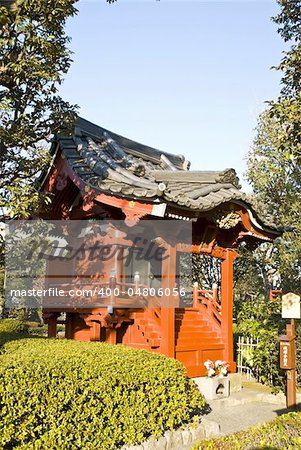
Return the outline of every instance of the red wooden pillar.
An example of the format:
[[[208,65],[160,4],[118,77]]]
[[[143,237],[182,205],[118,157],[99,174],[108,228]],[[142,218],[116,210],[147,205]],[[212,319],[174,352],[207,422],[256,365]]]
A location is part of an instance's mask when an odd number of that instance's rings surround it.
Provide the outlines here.
[[[101,329],[100,318],[98,315],[90,314],[86,314],[88,313],[84,314],[81,314],[81,317],[84,321],[87,327],[89,327],[88,333],[87,337],[89,338],[84,340],[94,341],[100,341]]]
[[[233,354],[233,265],[234,259],[238,256],[236,252],[227,248],[225,259],[222,261],[221,268],[221,309],[222,317],[221,324],[222,338],[225,345],[224,355],[224,359],[229,363],[233,362],[234,355]]]
[[[107,328],[106,331],[106,343],[113,345],[115,345],[117,341],[117,330],[114,328]]]
[[[84,318],[86,324],[89,328],[90,341],[96,341],[96,342],[100,341],[101,327],[101,325],[98,320],[99,320],[99,318],[92,315],[91,315],[86,318]]]
[[[73,337],[73,319],[74,315],[70,313],[67,313],[66,315],[65,332],[65,338],[68,339],[72,339]]]
[[[52,312],[50,313],[43,313],[43,319],[44,323],[48,324],[48,332],[47,334],[49,338],[56,338],[57,334],[57,319],[60,314],[59,312]]]
[[[193,298],[192,307],[194,308],[198,308],[199,304],[199,289],[198,282],[194,282],[193,287]]]
[[[176,271],[176,247],[167,244],[166,249],[168,257],[162,261],[162,286],[164,293],[166,288],[170,288],[171,294],[168,298],[164,295],[162,299],[161,318],[161,342],[160,351],[168,357],[175,357],[175,306],[174,306],[176,298],[172,296],[173,288],[175,287]]]
[[[101,324],[98,322],[96,322],[92,321],[90,325],[90,341],[94,341],[99,342],[100,340],[101,328]]]

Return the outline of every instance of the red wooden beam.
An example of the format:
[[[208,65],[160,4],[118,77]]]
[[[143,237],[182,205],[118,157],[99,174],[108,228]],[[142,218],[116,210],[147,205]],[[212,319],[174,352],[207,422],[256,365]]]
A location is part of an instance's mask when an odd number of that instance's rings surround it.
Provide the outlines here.
[[[276,236],[271,233],[266,232],[268,231],[260,231],[257,229],[255,229],[251,221],[250,215],[247,211],[242,208],[242,209],[235,211],[240,215],[242,223],[245,229],[252,234],[252,236],[256,237],[262,240],[268,241],[272,241],[275,237]]]
[[[179,243],[176,246],[177,251],[181,252],[192,253],[204,253],[210,256],[215,257],[221,259],[226,259],[227,255],[227,249],[222,247],[217,246],[213,247],[209,254],[207,251],[203,252],[203,248],[199,245],[195,245]],[[231,251],[235,257],[235,258],[239,256],[238,252],[236,250],[232,249],[231,250]]]

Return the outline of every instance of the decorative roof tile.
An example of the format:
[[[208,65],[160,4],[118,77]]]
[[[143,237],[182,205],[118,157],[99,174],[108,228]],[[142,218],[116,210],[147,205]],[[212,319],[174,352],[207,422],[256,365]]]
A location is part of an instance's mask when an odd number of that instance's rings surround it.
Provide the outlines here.
[[[241,201],[250,206],[246,196],[240,189],[239,179],[234,169],[227,169],[223,171],[189,171],[190,163],[181,155],[173,155],[138,143],[106,130],[83,119],[78,118],[73,136],[66,136],[58,135],[56,139],[75,174],[94,189],[107,193],[132,198],[167,202],[201,212],[211,210],[225,203],[236,200]],[[268,226],[272,226],[269,222]]]

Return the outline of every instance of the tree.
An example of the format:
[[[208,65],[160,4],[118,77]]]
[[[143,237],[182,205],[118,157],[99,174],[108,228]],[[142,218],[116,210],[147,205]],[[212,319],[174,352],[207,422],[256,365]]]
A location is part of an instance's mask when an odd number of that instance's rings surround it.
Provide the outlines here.
[[[292,230],[285,232],[283,237],[269,247],[270,257],[269,262],[281,276],[281,284],[284,290],[301,290],[301,226],[300,221],[301,199],[300,193],[301,189],[301,0],[279,0],[280,13],[272,20],[279,25],[278,32],[285,41],[291,44],[290,49],[284,53],[284,57],[276,69],[282,71],[281,86],[280,94],[277,100],[268,102],[268,108],[260,115],[253,146],[247,157],[247,177],[252,186],[263,213],[273,217],[276,224],[286,226],[291,226]]]
[[[71,55],[68,45],[70,40],[65,31],[66,20],[77,13],[75,6],[76,0],[1,0],[0,5],[0,222],[9,218],[25,218],[49,201],[48,196],[40,192],[37,180],[40,173],[50,164],[49,144],[54,134],[69,127],[76,117],[77,107],[63,100],[58,94],[58,89],[72,62]],[[0,270],[3,265],[3,234],[0,232]]]
[[[47,144],[52,135],[74,119],[75,107],[62,100],[58,94],[58,89],[72,62],[68,45],[69,39],[64,30],[66,19],[75,14],[74,0],[25,0],[17,2],[0,2],[8,6],[0,6],[0,164],[0,205],[2,218],[11,217],[26,217],[33,208],[37,208],[41,198],[37,188],[33,183],[36,177],[49,161]]]
[[[71,55],[68,45],[70,39],[65,32],[65,24],[67,19],[77,13],[75,6],[76,0],[1,0],[0,5],[0,172],[0,218],[28,216],[32,210],[36,210],[45,197],[40,194],[34,181],[43,168],[49,164],[48,144],[54,134],[70,125],[74,120],[77,108],[64,101],[58,94],[58,89],[72,62]],[[107,0],[109,4],[116,0]]]

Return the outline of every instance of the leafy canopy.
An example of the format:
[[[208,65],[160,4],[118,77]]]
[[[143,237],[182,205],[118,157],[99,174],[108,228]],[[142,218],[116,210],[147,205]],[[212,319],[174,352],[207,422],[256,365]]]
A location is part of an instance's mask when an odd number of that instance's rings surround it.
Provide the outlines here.
[[[25,0],[10,3],[10,7],[0,6],[0,150],[0,206],[3,216],[18,217],[26,217],[31,209],[36,209],[41,199],[33,182],[43,167],[50,162],[46,145],[52,135],[74,119],[75,107],[64,101],[58,94],[58,89],[71,64],[71,56],[68,47],[69,39],[65,32],[64,27],[67,19],[75,14],[74,0]]]
[[[279,26],[278,32],[285,42],[290,43],[290,48],[286,51],[280,63],[276,68],[282,72],[280,95],[277,100],[268,102],[268,107],[259,118],[253,147],[248,155],[248,166],[247,177],[256,194],[264,214],[273,215],[278,225],[293,226],[293,231],[284,233],[283,238],[273,245],[271,260],[275,268],[281,274],[282,286],[285,290],[301,290],[301,226],[300,221],[301,199],[300,193],[301,189],[301,0],[279,0],[280,13],[272,19]]]

